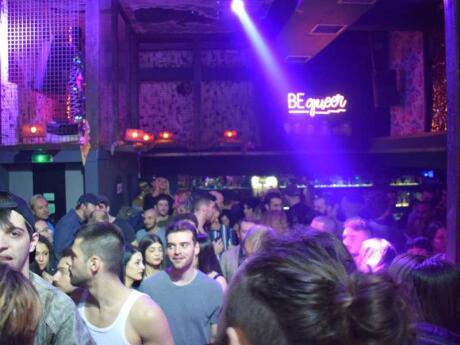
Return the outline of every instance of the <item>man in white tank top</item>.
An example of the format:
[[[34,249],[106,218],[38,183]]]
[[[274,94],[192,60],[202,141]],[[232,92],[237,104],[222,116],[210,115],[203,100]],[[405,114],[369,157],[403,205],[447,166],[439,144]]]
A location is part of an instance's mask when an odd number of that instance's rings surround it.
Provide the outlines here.
[[[125,287],[121,281],[118,274],[120,270],[124,243],[121,232],[115,225],[108,223],[95,223],[97,224],[86,225],[80,229],[72,246],[73,257],[70,271],[72,285],[84,287],[89,291],[83,297],[78,306],[78,310],[98,345],[151,345],[156,344],[163,345],[172,345],[173,341],[167,320],[164,314],[157,304],[148,296],[137,291]]]

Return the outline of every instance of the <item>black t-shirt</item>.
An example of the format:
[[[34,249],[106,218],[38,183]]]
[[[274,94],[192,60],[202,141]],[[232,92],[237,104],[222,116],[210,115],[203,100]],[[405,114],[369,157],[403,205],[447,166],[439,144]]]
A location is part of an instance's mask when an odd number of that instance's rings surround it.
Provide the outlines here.
[[[116,225],[122,230],[124,237],[126,243],[130,243],[135,240],[135,233],[134,229],[128,221],[123,219],[117,218],[116,217],[113,223],[114,224]]]

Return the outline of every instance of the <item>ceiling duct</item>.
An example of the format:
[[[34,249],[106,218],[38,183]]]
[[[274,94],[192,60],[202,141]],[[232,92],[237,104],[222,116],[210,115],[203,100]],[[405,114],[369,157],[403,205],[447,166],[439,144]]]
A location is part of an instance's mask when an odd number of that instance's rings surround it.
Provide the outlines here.
[[[286,62],[290,63],[301,64],[306,63],[310,60],[311,56],[287,56],[286,58]]]
[[[316,34],[333,35],[337,35],[341,33],[346,27],[346,25],[338,24],[316,24],[311,31],[311,34]]]

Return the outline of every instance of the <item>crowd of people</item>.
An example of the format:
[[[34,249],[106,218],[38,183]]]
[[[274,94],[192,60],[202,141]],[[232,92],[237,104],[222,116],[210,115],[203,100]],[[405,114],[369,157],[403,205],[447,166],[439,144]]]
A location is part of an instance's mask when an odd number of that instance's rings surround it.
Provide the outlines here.
[[[270,190],[260,197],[243,198],[216,190],[204,192],[180,191],[171,195],[168,179],[158,176],[149,184],[143,184],[143,190],[128,208],[123,208],[116,217],[110,213],[110,200],[105,196],[88,193],[81,195],[74,208],[56,222],[51,220],[46,199],[41,195],[34,195],[28,204],[10,192],[0,192],[0,334],[1,344],[174,344],[178,345],[347,344],[460,344],[460,270],[446,259],[446,199],[443,190],[423,188],[411,207],[396,217],[394,193],[390,191],[353,192],[337,195],[326,192],[318,195],[289,184],[284,190]]]

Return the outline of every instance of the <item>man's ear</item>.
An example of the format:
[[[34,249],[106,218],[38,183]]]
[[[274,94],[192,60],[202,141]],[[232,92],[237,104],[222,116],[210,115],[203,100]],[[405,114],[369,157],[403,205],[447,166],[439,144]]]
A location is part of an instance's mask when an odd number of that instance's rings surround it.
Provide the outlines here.
[[[200,246],[198,241],[195,242],[194,255],[197,256],[200,252]]]
[[[87,264],[89,269],[93,274],[98,272],[100,270],[102,263],[102,262],[99,256],[93,255],[88,260]]]
[[[29,247],[29,252],[32,253],[35,249],[37,245],[39,238],[39,233],[37,232],[35,232],[31,235],[31,239]]]
[[[229,342],[228,340],[229,345],[250,345],[247,339],[242,330],[238,328],[229,327],[226,329],[226,333],[228,337]]]

